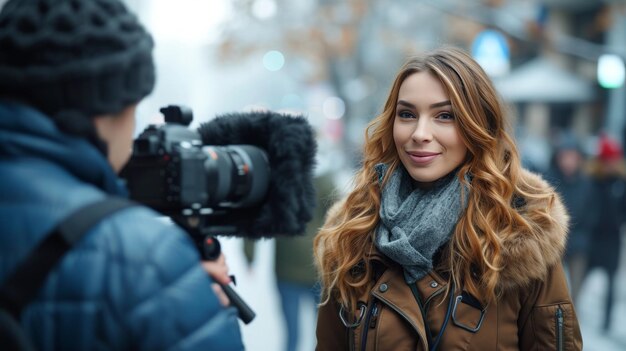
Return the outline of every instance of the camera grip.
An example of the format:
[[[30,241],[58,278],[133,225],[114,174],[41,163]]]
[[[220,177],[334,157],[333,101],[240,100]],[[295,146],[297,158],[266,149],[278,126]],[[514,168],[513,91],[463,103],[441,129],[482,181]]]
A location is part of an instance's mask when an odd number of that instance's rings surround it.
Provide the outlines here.
[[[254,319],[256,315],[255,313],[237,293],[230,285],[219,283],[224,292],[228,297],[231,304],[237,309],[239,318],[246,324],[250,323]]]
[[[231,304],[237,309],[239,318],[246,324],[250,323],[255,318],[256,314],[229,284],[218,283],[229,299]],[[210,260],[215,260],[220,256],[221,250],[221,245],[218,239],[209,235],[203,239],[201,246],[201,252],[204,258]]]

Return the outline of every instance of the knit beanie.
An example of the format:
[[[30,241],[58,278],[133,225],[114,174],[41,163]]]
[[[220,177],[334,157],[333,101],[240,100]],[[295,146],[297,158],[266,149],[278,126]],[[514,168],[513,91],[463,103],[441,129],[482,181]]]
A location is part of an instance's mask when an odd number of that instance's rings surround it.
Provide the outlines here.
[[[29,104],[52,118],[63,131],[81,135],[93,130],[92,117],[103,114],[116,113],[137,102],[150,93],[154,87],[155,75],[152,57],[153,40],[131,12],[119,0],[9,0],[0,11],[0,97],[17,100]]]
[[[573,133],[569,131],[565,131],[556,136],[556,140],[555,147],[556,151],[574,150],[581,154],[583,154],[582,146],[578,139],[578,137]]]

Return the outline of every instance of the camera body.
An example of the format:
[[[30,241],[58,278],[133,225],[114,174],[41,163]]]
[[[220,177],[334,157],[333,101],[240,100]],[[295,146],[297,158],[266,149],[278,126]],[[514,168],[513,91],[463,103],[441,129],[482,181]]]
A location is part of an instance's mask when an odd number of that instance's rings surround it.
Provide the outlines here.
[[[222,223],[218,217],[223,216],[232,222],[234,216],[228,214],[237,209],[252,207],[262,203],[269,187],[270,169],[267,155],[263,150],[251,145],[230,145],[220,146],[204,145],[198,132],[187,128],[193,119],[191,110],[180,106],[169,106],[161,109],[166,123],[158,126],[150,125],[134,140],[132,157],[120,174],[126,180],[131,199],[142,203],[171,218],[180,225],[193,232],[227,234],[237,227],[237,223]]]

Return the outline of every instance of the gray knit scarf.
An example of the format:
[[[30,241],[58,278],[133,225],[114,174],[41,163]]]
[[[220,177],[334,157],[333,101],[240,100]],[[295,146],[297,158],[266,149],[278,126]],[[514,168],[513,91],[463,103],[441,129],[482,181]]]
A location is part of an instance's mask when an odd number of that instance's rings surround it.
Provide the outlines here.
[[[427,189],[414,188],[415,182],[401,164],[391,175],[382,191],[379,223],[376,229],[375,245],[380,251],[403,267],[406,282],[410,284],[414,283],[427,274],[433,267],[432,257],[438,249],[449,240],[454,228],[460,217],[466,203],[468,191],[464,191],[466,199],[461,203],[461,191],[462,185],[458,179],[457,172],[452,172],[436,181],[432,187]],[[380,183],[388,168],[386,164],[380,164],[375,166]]]

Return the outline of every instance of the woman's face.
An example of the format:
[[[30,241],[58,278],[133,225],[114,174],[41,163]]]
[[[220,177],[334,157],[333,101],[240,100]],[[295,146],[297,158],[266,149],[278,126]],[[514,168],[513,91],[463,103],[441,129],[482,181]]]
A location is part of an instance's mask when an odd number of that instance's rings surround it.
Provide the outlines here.
[[[394,141],[400,160],[414,180],[424,185],[433,182],[446,175],[462,164],[467,153],[467,148],[458,131],[458,126],[452,111],[450,99],[443,86],[435,76],[428,72],[419,72],[411,75],[405,79],[400,88],[396,108],[396,113],[393,130]]]

